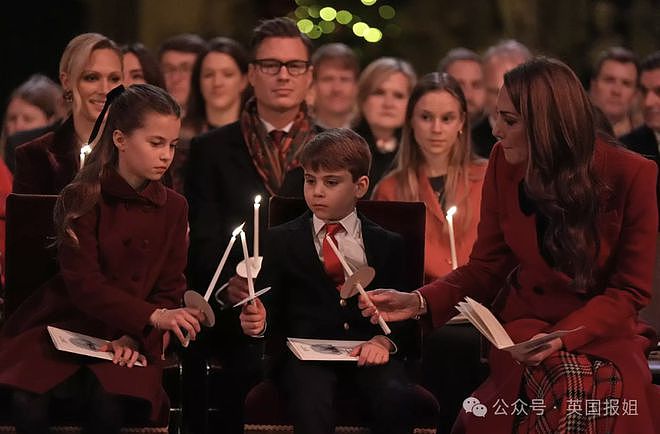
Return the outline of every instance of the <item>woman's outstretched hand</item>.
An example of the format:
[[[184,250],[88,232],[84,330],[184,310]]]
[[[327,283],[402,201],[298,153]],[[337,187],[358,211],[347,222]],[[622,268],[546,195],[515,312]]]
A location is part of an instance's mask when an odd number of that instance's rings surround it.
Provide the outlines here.
[[[385,321],[401,321],[415,317],[419,312],[420,306],[419,297],[414,293],[407,293],[389,289],[377,289],[366,293],[371,301],[371,304],[364,296],[360,295],[358,303],[364,317],[370,317],[370,322],[377,325],[379,313]]]

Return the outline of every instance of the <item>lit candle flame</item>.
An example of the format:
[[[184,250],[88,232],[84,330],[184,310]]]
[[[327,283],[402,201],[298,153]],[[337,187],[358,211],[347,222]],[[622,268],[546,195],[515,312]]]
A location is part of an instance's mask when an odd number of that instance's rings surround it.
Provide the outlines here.
[[[245,222],[244,222],[232,232],[232,237],[235,237],[239,235],[243,228],[245,224]]]

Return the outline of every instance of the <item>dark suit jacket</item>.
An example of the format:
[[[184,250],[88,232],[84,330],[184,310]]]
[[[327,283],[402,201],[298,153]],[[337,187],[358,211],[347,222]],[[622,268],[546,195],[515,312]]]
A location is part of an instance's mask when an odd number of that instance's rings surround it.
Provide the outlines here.
[[[234,229],[242,223],[246,222],[244,229],[249,239],[252,235],[253,200],[257,193],[261,195],[260,219],[261,233],[265,233],[268,221],[267,217],[269,193],[255,167],[242,134],[239,121],[196,137],[191,141],[185,192],[189,203],[190,233],[189,274],[193,287],[200,291],[205,290]],[[277,194],[290,197],[303,197],[303,175],[301,169],[294,169],[286,176],[283,186]],[[243,257],[241,249],[233,249],[232,253],[223,273],[225,279],[235,274],[234,267]]]
[[[658,143],[653,130],[645,125],[637,128],[626,135],[620,138],[621,142],[625,144],[627,148],[645,157],[654,161],[660,166],[660,154],[658,148]],[[658,200],[658,208],[660,213],[660,181],[657,185],[656,191]]]
[[[376,140],[367,122],[363,119],[354,130],[363,137],[368,144],[372,155],[372,160],[369,175],[370,183],[365,198],[370,198],[373,190],[380,180],[386,176],[394,167],[396,154],[398,149],[391,152],[384,153],[378,150],[376,144]],[[401,138],[401,129],[397,129],[395,134],[399,142]]]
[[[16,166],[13,189],[14,193],[35,194],[58,194],[73,179],[79,168],[79,151],[75,139],[75,134],[72,117],[70,117],[55,130],[24,144],[17,147],[15,152]]]
[[[260,233],[265,234],[267,226],[269,193],[255,167],[244,140],[239,121],[195,137],[191,142],[185,184],[185,194],[189,203],[190,239],[188,277],[191,288],[201,292],[205,292],[234,229],[242,223],[246,222],[244,229],[249,240],[253,235],[253,200],[258,193],[262,196],[260,211]],[[223,342],[236,339],[240,342],[245,339],[237,319],[238,309],[218,313],[218,322],[210,334],[218,334]],[[297,167],[288,173],[278,194],[289,197],[303,197],[303,170]],[[218,282],[217,288],[235,274],[235,265],[244,258],[240,246],[234,246]],[[210,340],[218,340],[210,336]]]
[[[285,337],[351,340],[366,340],[383,333],[381,329],[362,316],[357,306],[357,296],[347,300],[344,307],[340,302],[341,297],[334,283],[326,273],[316,251],[313,239],[312,215],[309,211],[296,219],[269,229],[262,270],[257,280],[257,288],[272,286],[271,290],[263,297],[268,313],[267,334],[271,337],[274,352],[279,355],[284,348]],[[386,288],[411,289],[404,287],[403,276],[404,263],[403,252],[403,240],[400,235],[386,230],[360,215],[367,263],[376,270],[376,278],[366,289]],[[412,329],[412,322],[390,323],[392,331],[390,337],[399,347],[399,356],[404,355],[409,348]]]
[[[620,138],[621,142],[625,144],[627,148],[640,154],[645,157],[654,160],[657,164],[660,160],[660,155],[658,149],[658,143],[652,129],[645,125],[637,128]]]
[[[480,157],[488,159],[493,147],[497,140],[492,133],[492,128],[489,121],[488,116],[484,116],[482,119],[474,124],[471,130],[471,138],[473,146],[473,151]]]

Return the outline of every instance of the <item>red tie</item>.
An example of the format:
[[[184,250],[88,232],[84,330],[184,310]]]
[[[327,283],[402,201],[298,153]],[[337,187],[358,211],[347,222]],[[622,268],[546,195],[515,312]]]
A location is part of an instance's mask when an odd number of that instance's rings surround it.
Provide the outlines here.
[[[329,235],[336,247],[339,248],[335,237],[336,233],[343,229],[340,223],[330,223],[326,225],[326,237],[323,238],[322,249],[323,253],[324,265],[326,272],[338,288],[344,283],[344,271],[339,259],[330,245],[327,239]]]
[[[281,130],[272,130],[269,134],[272,139],[273,143],[278,150],[281,151],[282,146],[284,137],[286,134],[286,132]]]

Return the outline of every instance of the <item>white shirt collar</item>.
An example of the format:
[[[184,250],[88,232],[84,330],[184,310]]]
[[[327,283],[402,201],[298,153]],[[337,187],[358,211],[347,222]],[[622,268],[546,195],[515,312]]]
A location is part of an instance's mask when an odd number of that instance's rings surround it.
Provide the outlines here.
[[[329,223],[340,223],[346,232],[353,237],[357,237],[358,225],[359,221],[355,208],[353,211],[339,221],[331,222]],[[314,232],[317,237],[319,236],[321,231],[325,229],[326,222],[320,219],[315,215],[313,215],[313,222]]]
[[[293,125],[293,121],[292,121],[282,128],[277,128],[267,121],[260,117],[260,119],[266,129],[266,132],[269,133],[275,130],[279,130],[283,131],[288,134],[291,129]]]

